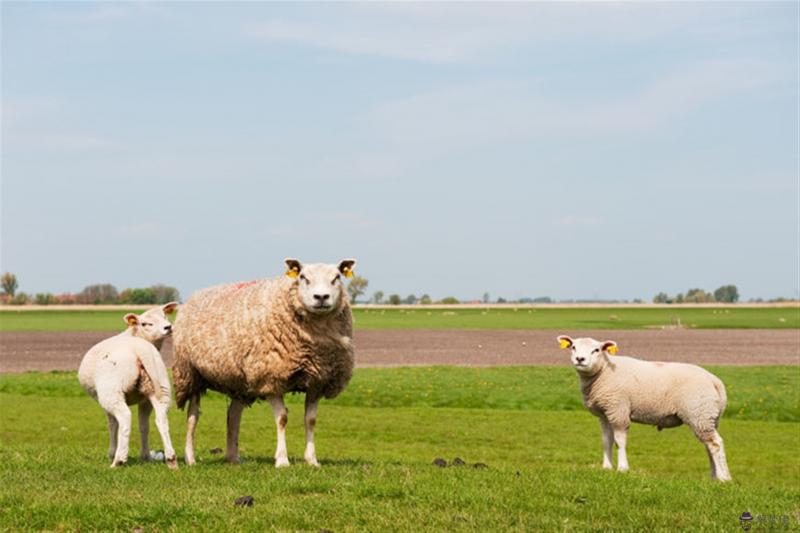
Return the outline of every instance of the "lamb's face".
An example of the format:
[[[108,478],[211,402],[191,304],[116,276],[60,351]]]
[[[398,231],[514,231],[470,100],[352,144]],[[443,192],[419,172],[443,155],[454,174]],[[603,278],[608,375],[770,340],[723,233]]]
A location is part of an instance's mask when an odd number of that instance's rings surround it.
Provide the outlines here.
[[[171,302],[167,304],[150,309],[140,315],[137,315],[132,313],[125,315],[124,320],[132,330],[133,335],[144,339],[152,343],[157,343],[172,334],[172,325],[166,315],[173,312],[178,307],[178,302]]]
[[[295,259],[286,259],[287,275],[294,279],[297,285],[299,297],[305,309],[314,314],[323,315],[339,310],[347,298],[343,282],[343,277],[351,277],[355,260],[343,260],[338,265],[328,264],[311,264],[303,265]]]
[[[578,373],[588,375],[592,375],[598,372],[607,360],[607,355],[616,353],[617,345],[614,341],[606,341],[602,342],[589,338],[582,338],[574,339],[563,335],[558,337],[561,349],[569,349],[571,352],[571,363]]]

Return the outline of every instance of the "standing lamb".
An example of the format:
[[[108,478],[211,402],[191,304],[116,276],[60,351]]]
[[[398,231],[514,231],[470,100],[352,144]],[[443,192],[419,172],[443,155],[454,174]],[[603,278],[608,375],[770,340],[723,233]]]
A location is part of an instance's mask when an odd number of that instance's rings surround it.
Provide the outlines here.
[[[627,432],[631,421],[658,426],[658,430],[686,424],[706,447],[710,462],[712,478],[721,481],[731,480],[724,451],[723,440],[717,431],[720,419],[726,407],[727,399],[724,384],[714,375],[702,368],[691,364],[651,362],[628,357],[608,357],[616,353],[617,345],[614,341],[600,342],[590,338],[573,339],[562,335],[558,337],[561,349],[571,349],[571,361],[579,376],[584,405],[600,420],[604,447],[603,468],[612,469],[612,447],[615,442],[618,448],[618,461],[617,470],[623,472],[628,470],[626,451]]]
[[[352,277],[355,260],[342,260],[338,265],[314,264],[303,265],[295,259],[286,259],[286,277],[213,287],[198,292],[183,306],[176,322],[174,377],[177,404],[181,409],[188,400],[186,450],[185,463],[195,465],[194,434],[199,416],[200,396],[208,389],[219,391],[231,397],[227,418],[227,442],[226,461],[238,463],[238,433],[243,408],[260,399],[268,400],[272,408],[277,428],[276,467],[289,466],[284,432],[288,413],[282,397],[288,392],[305,392],[306,463],[319,467],[315,452],[314,431],[318,404],[321,398],[334,398],[344,390],[351,378],[354,361],[352,338],[352,314],[341,276]]]
[[[85,355],[78,370],[78,378],[84,389],[103,407],[107,415],[110,443],[108,454],[114,468],[127,462],[131,427],[131,412],[128,405],[138,404],[138,415],[141,440],[141,458],[148,461],[151,457],[148,445],[149,419],[152,409],[156,411],[156,424],[164,446],[166,463],[172,470],[177,468],[176,455],[170,439],[167,416],[170,400],[170,385],[167,370],[159,352],[164,339],[172,333],[172,325],[165,316],[176,309],[178,302],[171,302],[162,306],[151,309],[140,315],[128,314],[123,317],[128,326],[124,332],[96,344]]]

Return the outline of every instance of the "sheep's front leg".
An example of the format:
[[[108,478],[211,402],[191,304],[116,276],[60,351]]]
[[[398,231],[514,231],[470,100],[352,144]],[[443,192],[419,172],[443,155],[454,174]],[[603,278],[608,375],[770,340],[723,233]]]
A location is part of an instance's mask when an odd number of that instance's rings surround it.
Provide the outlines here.
[[[606,419],[601,417],[600,422],[602,434],[603,446],[603,469],[613,469],[612,457],[612,453],[614,441],[614,433],[610,423]]]
[[[194,437],[195,431],[200,415],[200,399],[199,395],[192,395],[189,400],[189,403],[187,411],[187,428],[185,450],[185,461],[187,465],[191,466],[196,464],[194,452]]]
[[[617,465],[617,472],[627,472],[629,468],[626,451],[626,445],[628,428],[627,426],[613,427],[613,438],[618,448]]]
[[[109,434],[109,447],[107,456],[109,460],[113,460],[115,456],[117,448],[117,440],[118,424],[116,418],[109,412],[106,413],[107,418]]]
[[[226,462],[233,464],[239,464],[238,443],[240,424],[242,414],[245,404],[235,399],[231,399],[227,415],[227,432],[226,455]]]
[[[311,466],[320,467],[316,457],[314,438],[314,432],[316,421],[317,410],[319,402],[319,398],[314,397],[307,394],[305,402],[305,415],[304,420],[305,424],[306,446],[304,457],[306,462]]]
[[[168,403],[159,402],[156,398],[151,399],[152,406],[155,410],[156,425],[159,432],[164,450],[165,462],[170,469],[174,470],[178,469],[176,453],[172,444],[169,432],[168,417]]]
[[[289,466],[285,435],[285,430],[288,420],[288,411],[285,406],[284,401],[282,396],[271,396],[269,401],[273,411],[277,429],[277,445],[275,455],[275,464],[276,468],[287,467]]]
[[[151,459],[148,441],[149,431],[149,420],[152,407],[149,401],[143,401],[138,406],[138,423],[141,442],[140,459],[143,461],[148,461]]]

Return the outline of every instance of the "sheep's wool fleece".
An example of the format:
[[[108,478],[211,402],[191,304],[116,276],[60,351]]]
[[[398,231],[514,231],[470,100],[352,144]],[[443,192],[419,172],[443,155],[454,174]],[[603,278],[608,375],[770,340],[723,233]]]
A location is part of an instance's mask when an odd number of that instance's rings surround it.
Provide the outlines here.
[[[323,316],[307,312],[299,298],[296,281],[286,277],[213,287],[199,291],[180,308],[175,325],[175,360],[173,372],[177,403],[180,409],[192,395],[203,393],[208,387],[248,404],[258,399],[290,392],[307,392],[310,396],[332,398],[343,391],[352,376],[354,357],[352,342],[352,315],[346,293],[342,293],[340,307]]]

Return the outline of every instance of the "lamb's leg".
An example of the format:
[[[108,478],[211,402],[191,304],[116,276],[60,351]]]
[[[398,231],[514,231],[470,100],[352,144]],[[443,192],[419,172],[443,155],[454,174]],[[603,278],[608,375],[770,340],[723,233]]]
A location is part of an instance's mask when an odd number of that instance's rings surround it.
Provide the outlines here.
[[[107,456],[109,460],[113,460],[115,456],[117,447],[117,438],[118,424],[116,419],[111,413],[107,412],[106,414],[107,418],[109,434],[109,447]]]
[[[138,405],[138,423],[141,442],[140,459],[144,461],[149,461],[151,458],[148,442],[149,428],[149,420],[152,407],[150,403],[145,400]]]
[[[613,427],[613,438],[618,448],[617,461],[617,472],[627,472],[629,468],[626,451],[626,446],[628,427],[626,426]]]
[[[723,439],[716,430],[700,433],[696,433],[698,437],[705,446],[710,460],[711,477],[723,482],[732,480],[727,464],[724,448]]]
[[[231,402],[228,408],[227,419],[227,433],[226,460],[228,463],[235,464],[239,463],[238,443],[240,424],[242,414],[245,404],[235,399],[231,399]]]
[[[320,466],[316,458],[314,438],[314,432],[316,421],[317,410],[319,402],[319,398],[314,397],[307,394],[305,402],[305,423],[306,447],[304,457],[306,462],[310,465],[318,467]]]
[[[271,396],[269,401],[272,408],[277,428],[277,446],[275,456],[275,464],[276,468],[284,467],[288,467],[289,465],[285,436],[285,430],[288,419],[288,411],[285,406],[282,396]]]
[[[191,396],[187,410],[187,429],[185,449],[185,460],[186,464],[191,466],[196,464],[194,452],[194,435],[200,414],[200,396],[196,394]]]
[[[111,414],[116,420],[117,425],[116,446],[116,450],[112,462],[111,467],[119,466],[123,464],[127,461],[129,448],[129,442],[131,427],[131,412],[125,401],[124,394],[115,387],[113,383],[98,384],[97,395],[98,402],[106,412]]]
[[[153,396],[150,400],[150,404],[155,411],[156,421],[156,425],[159,432],[164,450],[165,462],[169,468],[175,470],[178,468],[177,463],[176,453],[173,447],[169,433],[168,419],[167,415],[168,409],[168,404],[160,401]]]
[[[605,418],[600,418],[600,422],[602,434],[603,446],[603,469],[613,469],[612,457],[612,453],[614,441],[614,434],[610,424]]]

